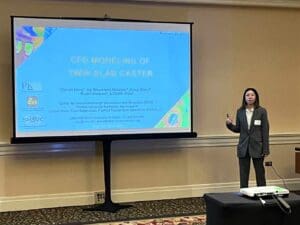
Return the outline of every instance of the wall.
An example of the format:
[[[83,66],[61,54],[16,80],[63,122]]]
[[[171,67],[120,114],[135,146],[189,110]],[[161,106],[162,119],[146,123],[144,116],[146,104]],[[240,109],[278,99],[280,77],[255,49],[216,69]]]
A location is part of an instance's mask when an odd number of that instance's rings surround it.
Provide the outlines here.
[[[176,4],[142,3],[110,3],[99,1],[88,1],[84,3],[77,1],[31,0],[11,0],[0,3],[0,19],[1,23],[0,36],[0,143],[0,207],[0,211],[69,205],[89,204],[93,202],[93,192],[104,190],[101,143],[63,143],[28,145],[8,145],[12,133],[11,58],[10,15],[84,17],[102,17],[106,14],[114,18],[138,19],[164,21],[184,21],[193,22],[193,48],[194,66],[193,70],[194,92],[194,127],[200,137],[192,140],[170,140],[126,141],[114,143],[112,154],[112,178],[113,200],[118,201],[132,201],[152,199],[200,196],[207,191],[238,191],[238,177],[235,147],[237,140],[236,136],[230,133],[224,126],[226,113],[234,115],[241,102],[241,96],[244,89],[250,86],[256,87],[260,93],[261,103],[268,109],[271,126],[271,154],[269,158],[291,189],[300,189],[300,177],[294,171],[294,147],[300,144],[300,110],[299,97],[300,69],[299,58],[300,16],[299,9]],[[269,184],[283,185],[280,180],[269,167],[267,173]]]

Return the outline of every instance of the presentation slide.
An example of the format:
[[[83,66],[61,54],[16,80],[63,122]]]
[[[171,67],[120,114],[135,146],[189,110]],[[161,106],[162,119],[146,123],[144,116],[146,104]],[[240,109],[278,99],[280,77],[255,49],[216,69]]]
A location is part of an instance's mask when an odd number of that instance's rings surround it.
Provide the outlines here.
[[[70,19],[56,19],[13,17],[14,65],[14,83],[15,137],[46,137],[61,136],[139,134],[160,133],[174,133],[191,132],[191,42],[190,24],[135,22],[120,22]]]

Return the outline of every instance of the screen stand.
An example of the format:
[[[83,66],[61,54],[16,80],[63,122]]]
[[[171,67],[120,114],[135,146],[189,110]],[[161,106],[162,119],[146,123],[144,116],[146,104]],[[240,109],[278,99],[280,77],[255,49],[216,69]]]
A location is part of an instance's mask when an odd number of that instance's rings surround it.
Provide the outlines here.
[[[116,203],[113,202],[111,198],[111,144],[112,140],[108,139],[106,139],[102,141],[103,147],[103,154],[104,172],[105,192],[105,196],[104,203],[94,205],[93,207],[84,209],[86,211],[102,211],[111,212],[115,213],[121,209],[132,207],[131,205],[123,205]]]

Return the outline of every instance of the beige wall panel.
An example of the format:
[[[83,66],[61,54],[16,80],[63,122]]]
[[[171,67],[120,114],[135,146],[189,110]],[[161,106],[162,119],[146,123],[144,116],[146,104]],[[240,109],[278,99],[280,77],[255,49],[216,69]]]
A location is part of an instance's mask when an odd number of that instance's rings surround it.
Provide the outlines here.
[[[226,112],[234,115],[241,102],[241,96],[244,89],[250,86],[256,87],[261,95],[261,103],[268,109],[271,126],[271,133],[300,133],[299,75],[300,43],[300,14],[298,9],[249,8],[191,5],[105,3],[94,1],[80,3],[79,1],[21,0],[0,1],[0,19],[1,23],[0,34],[0,142],[9,142],[12,132],[11,62],[10,31],[10,15],[84,17],[103,17],[105,13],[114,18],[124,18],[150,20],[181,21],[194,22],[193,30],[194,82],[194,110],[195,130],[201,135],[226,135],[231,134],[224,126]],[[119,189],[234,182],[238,181],[238,165],[234,147],[207,147],[175,149],[144,150],[142,145],[140,150],[113,150],[112,159],[112,189]],[[52,153],[31,155],[0,156],[0,196],[28,195],[90,191],[103,189],[102,154],[103,153]],[[294,171],[294,145],[277,145],[272,147],[271,159],[281,175],[287,178],[298,178]],[[278,179],[268,168],[267,173],[269,179]]]
[[[195,116],[195,126],[200,134],[221,134],[228,133],[224,127],[224,118],[227,112],[234,116],[237,108],[241,105],[243,90],[248,87],[255,87],[259,91],[262,105],[268,109],[271,126],[271,133],[283,133],[300,132],[300,115],[299,117],[300,104],[297,104],[300,93],[299,88],[300,78],[299,74],[300,68],[298,61],[300,54],[298,40],[300,36],[300,31],[297,27],[300,22],[300,13],[296,10],[292,10],[261,8],[212,8],[198,7],[198,14],[194,13],[197,9],[191,10],[191,20],[195,22],[194,31],[194,52]]]
[[[169,150],[165,149],[152,151],[135,153],[138,151],[130,152],[124,152],[122,154],[120,149],[113,154],[113,164],[112,169],[113,183],[113,187],[117,189],[138,188],[164,186],[189,185],[196,184],[239,182],[238,163],[235,147],[202,147],[200,148],[178,149]],[[271,145],[271,155],[265,159],[273,162],[274,167],[281,176],[285,178],[292,178],[300,176],[295,174],[295,166],[294,145]],[[271,167],[266,167],[267,178],[273,180],[280,179],[276,174]],[[251,165],[251,179],[255,180],[253,165]]]
[[[0,157],[0,164],[2,168],[1,173],[2,177],[0,185],[0,196],[30,195],[39,194],[50,194],[76,192],[85,192],[103,189],[103,168],[101,162],[102,158],[100,154],[96,154],[93,152],[88,152],[86,153],[49,153],[28,155],[8,156]]]

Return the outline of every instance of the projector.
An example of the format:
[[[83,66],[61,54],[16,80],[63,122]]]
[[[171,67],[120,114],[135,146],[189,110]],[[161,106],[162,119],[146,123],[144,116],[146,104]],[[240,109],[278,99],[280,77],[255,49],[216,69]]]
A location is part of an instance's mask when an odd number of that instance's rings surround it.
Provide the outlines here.
[[[275,195],[276,196],[286,196],[289,194],[289,190],[276,186],[261,186],[259,187],[241,188],[240,191],[241,194],[251,197],[256,197],[271,196]]]

